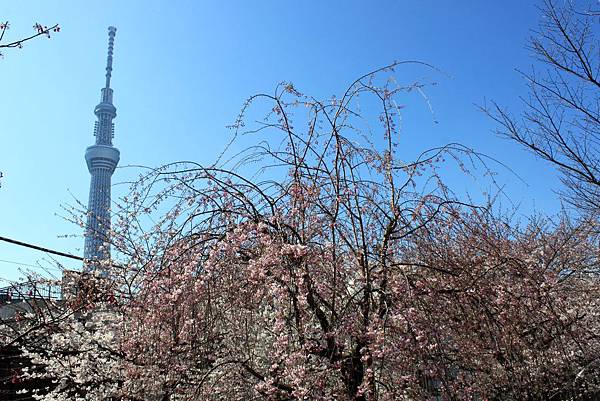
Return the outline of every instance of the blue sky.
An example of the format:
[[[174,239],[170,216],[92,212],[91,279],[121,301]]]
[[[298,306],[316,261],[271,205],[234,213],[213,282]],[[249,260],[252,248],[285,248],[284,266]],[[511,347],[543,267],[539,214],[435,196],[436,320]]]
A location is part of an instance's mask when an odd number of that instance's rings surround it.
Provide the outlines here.
[[[279,81],[290,81],[303,92],[320,98],[339,93],[357,76],[396,60],[419,60],[435,65],[446,74],[423,74],[440,84],[428,93],[439,124],[423,113],[405,125],[402,144],[408,155],[426,147],[457,141],[503,161],[525,180],[525,184],[504,170],[498,177],[513,201],[527,214],[534,210],[555,213],[560,205],[552,191],[558,189],[558,182],[552,170],[513,144],[492,134],[495,124],[475,107],[492,99],[518,113],[520,106],[517,97],[527,91],[515,68],[527,70],[532,62],[524,44],[540,18],[534,2],[518,0],[494,1],[459,0],[455,1],[231,1],[223,2],[193,1],[39,1],[1,0],[0,19],[11,21],[6,41],[31,33],[34,22],[50,25],[59,23],[62,31],[49,39],[41,38],[29,43],[21,50],[6,50],[0,66],[0,169],[5,175],[0,193],[0,235],[78,254],[82,253],[81,229],[61,219],[61,205],[87,201],[89,177],[83,156],[86,147],[93,143],[94,106],[98,103],[103,82],[108,25],[117,26],[113,79],[117,114],[114,144],[121,150],[121,165],[137,164],[152,166],[175,160],[193,160],[209,164],[229,140],[229,132],[224,126],[233,122],[245,98],[258,92],[272,92]],[[48,257],[43,254],[0,243],[0,278],[15,280],[19,275],[17,262],[33,266]],[[112,182],[121,182],[129,176],[127,171],[117,169]],[[114,197],[125,193],[126,185],[114,186]],[[74,261],[62,260],[68,268],[80,267]]]

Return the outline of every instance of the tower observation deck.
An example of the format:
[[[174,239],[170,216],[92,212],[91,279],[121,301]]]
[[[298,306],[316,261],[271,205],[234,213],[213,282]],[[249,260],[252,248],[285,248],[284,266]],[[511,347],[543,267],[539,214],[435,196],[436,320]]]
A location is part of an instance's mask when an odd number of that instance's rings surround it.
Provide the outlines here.
[[[95,138],[95,144],[86,148],[85,157],[91,177],[88,206],[87,224],[85,234],[84,257],[86,261],[85,269],[91,270],[95,263],[110,258],[110,233],[111,177],[119,161],[120,155],[119,150],[113,146],[114,128],[113,120],[116,116],[116,109],[113,103],[113,91],[110,87],[112,68],[114,39],[116,32],[116,27],[108,27],[108,33],[109,37],[105,87],[101,89],[101,101],[95,108],[94,112],[97,118],[94,131]]]

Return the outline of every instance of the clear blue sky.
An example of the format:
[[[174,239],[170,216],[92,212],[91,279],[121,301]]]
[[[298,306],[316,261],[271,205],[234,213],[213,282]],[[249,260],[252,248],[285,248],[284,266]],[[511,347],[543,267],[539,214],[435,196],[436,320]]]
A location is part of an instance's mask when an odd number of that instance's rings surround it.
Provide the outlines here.
[[[62,31],[49,40],[42,38],[29,43],[21,50],[7,50],[0,64],[0,169],[5,175],[0,193],[0,235],[78,254],[82,254],[81,230],[56,215],[62,214],[61,205],[74,203],[72,196],[87,203],[89,176],[83,156],[86,147],[93,143],[94,106],[98,103],[103,82],[108,25],[117,26],[113,79],[117,117],[114,143],[121,151],[121,165],[138,164],[153,166],[176,160],[195,160],[209,164],[227,141],[229,133],[225,126],[234,120],[244,99],[257,92],[271,92],[278,81],[292,81],[301,91],[321,98],[340,92],[357,76],[396,60],[423,60],[445,71],[449,76],[430,74],[440,85],[429,93],[439,125],[426,118],[410,122],[403,133],[407,155],[429,146],[458,141],[497,158],[511,166],[528,184],[523,184],[504,171],[499,176],[514,202],[523,204],[523,210],[558,211],[559,204],[552,191],[559,185],[552,171],[513,144],[492,134],[495,124],[475,107],[490,98],[518,112],[518,96],[526,93],[524,84],[514,68],[528,69],[532,61],[524,45],[540,15],[533,1],[418,0],[408,1],[222,1],[39,1],[1,0],[0,19],[11,21],[6,40],[29,34],[35,21],[47,25],[59,23]],[[19,267],[5,260],[34,265],[46,255],[0,243],[0,278],[17,279]],[[123,180],[128,174],[117,169],[112,182]],[[114,197],[124,193],[125,186],[114,187]],[[60,260],[67,267],[80,267],[74,261]],[[78,235],[72,238],[58,238],[65,233]]]

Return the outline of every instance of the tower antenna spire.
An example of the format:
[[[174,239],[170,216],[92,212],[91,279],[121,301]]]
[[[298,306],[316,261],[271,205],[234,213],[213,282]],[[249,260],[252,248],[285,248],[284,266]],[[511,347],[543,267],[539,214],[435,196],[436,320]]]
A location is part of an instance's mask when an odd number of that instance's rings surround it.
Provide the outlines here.
[[[116,27],[110,26],[108,29],[109,38],[108,43],[108,50],[106,70],[106,79],[105,88],[110,88],[110,82],[112,70],[114,40],[116,33]]]

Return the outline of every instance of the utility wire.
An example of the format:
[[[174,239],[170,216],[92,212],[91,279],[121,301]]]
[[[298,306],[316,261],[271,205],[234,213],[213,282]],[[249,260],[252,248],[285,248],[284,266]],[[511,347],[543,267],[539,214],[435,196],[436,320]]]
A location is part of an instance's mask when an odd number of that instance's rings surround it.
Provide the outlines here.
[[[38,268],[40,267],[38,264],[38,266],[30,264],[13,261],[0,259],[0,263],[5,263],[17,265],[22,266],[30,267],[34,268]]]
[[[8,260],[0,259],[0,263],[5,263],[17,265],[22,266],[30,267],[34,268],[38,268],[41,266],[37,265],[33,265],[31,264],[14,261]]]
[[[6,237],[0,236],[0,241],[2,241],[16,245],[44,252],[55,255],[77,260],[84,261],[82,257],[67,253],[50,249],[32,244],[12,239]]]
[[[39,264],[35,265],[28,263],[21,262],[9,260],[0,259],[0,263],[4,263],[16,265],[25,267],[29,267],[38,269],[49,270],[62,271],[63,269],[58,268],[54,267],[50,267]]]
[[[44,252],[55,255],[72,259],[80,261],[86,261],[83,257],[59,251],[54,250],[36,245],[20,241],[5,237],[0,236],[0,240],[8,243]],[[117,264],[113,263],[112,262],[111,266],[116,267],[123,267]]]

